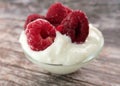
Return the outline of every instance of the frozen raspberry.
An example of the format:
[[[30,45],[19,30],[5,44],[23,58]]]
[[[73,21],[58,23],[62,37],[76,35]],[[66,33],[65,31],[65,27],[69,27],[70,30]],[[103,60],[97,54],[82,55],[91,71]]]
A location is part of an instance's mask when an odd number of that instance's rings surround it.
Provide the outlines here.
[[[56,34],[54,26],[53,26],[47,21],[43,19],[39,19],[35,20],[33,22],[29,23],[25,31],[26,31],[27,41],[31,49],[35,51],[40,51],[45,49],[53,43],[56,36]]]
[[[65,6],[60,3],[56,3],[52,5],[51,5],[49,9],[48,10],[46,17],[47,20],[52,24],[56,26],[58,26],[65,17],[71,12],[73,11],[69,8]]]
[[[68,14],[73,11],[71,10],[73,9],[68,8],[70,7],[64,6],[66,10],[67,15]]]
[[[73,42],[80,43],[85,42],[86,39],[88,35],[89,31],[89,27],[87,18],[84,12],[77,10],[78,11],[74,11],[69,14],[68,15],[61,23],[61,25],[57,27],[57,30],[61,32],[62,34],[66,34],[66,35],[70,36],[70,37],[72,41]]]
[[[28,24],[33,21],[37,19],[45,19],[45,17],[38,14],[32,14],[28,16],[25,22],[24,29],[26,29]]]

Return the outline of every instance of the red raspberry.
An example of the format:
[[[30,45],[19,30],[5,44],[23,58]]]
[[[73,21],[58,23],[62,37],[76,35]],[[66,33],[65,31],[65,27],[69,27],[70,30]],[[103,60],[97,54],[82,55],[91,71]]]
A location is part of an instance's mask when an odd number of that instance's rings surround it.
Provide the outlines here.
[[[53,43],[56,36],[56,34],[54,26],[53,26],[47,21],[42,19],[39,19],[35,20],[33,22],[29,23],[25,31],[26,31],[27,41],[31,49],[36,51],[40,51],[45,49]]]
[[[32,14],[28,16],[25,22],[24,29],[26,29],[28,24],[33,21],[40,18],[43,19],[45,19],[45,17],[38,14]]]
[[[52,5],[51,5],[49,9],[48,10],[46,17],[47,20],[52,24],[56,26],[58,26],[65,17],[71,12],[73,11],[69,8],[65,6],[60,3],[56,3]]]
[[[67,15],[68,14],[73,11],[71,10],[73,9],[68,8],[70,7],[64,6],[66,10]]]
[[[57,29],[59,31],[63,34],[65,34],[69,36],[70,36],[70,37],[72,41],[73,42],[80,43],[85,41],[88,35],[89,31],[89,26],[87,18],[85,14],[83,13],[85,12],[79,11],[74,11],[69,14],[68,15],[61,23],[61,26],[58,26]]]

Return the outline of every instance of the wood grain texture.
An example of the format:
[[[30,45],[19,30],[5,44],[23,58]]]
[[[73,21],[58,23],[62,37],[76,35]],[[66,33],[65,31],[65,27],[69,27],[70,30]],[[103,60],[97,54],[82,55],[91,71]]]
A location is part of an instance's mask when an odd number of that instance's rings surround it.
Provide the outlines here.
[[[76,72],[72,74],[59,76],[59,75],[50,74],[32,63],[26,59],[21,48],[19,43],[18,42],[19,36],[23,28],[24,23],[26,16],[32,13],[38,13],[45,14],[47,9],[51,3],[58,1],[56,0],[4,0],[0,0],[0,86],[120,86],[120,0],[89,0],[91,1],[85,0],[60,0],[60,1],[74,9],[80,9],[85,11],[86,12],[90,22],[92,23],[102,31],[105,39],[105,45],[103,49],[98,58],[86,66],[82,68]]]

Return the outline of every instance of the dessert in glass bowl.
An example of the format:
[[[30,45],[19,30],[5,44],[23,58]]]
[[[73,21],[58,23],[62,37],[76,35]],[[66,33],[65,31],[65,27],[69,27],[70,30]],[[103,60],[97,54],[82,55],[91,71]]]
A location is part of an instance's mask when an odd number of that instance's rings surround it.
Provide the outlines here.
[[[28,59],[39,66],[48,71],[52,73],[61,74],[66,74],[71,73],[77,70],[81,67],[95,58],[100,52],[102,48],[104,43],[104,39],[102,33],[96,28],[91,24],[89,24],[86,14],[83,11],[79,10],[73,10],[65,6],[60,3],[55,3],[49,7],[47,14],[44,16],[37,14],[32,14],[27,17],[24,27],[24,29],[21,34],[19,40],[25,54]]]

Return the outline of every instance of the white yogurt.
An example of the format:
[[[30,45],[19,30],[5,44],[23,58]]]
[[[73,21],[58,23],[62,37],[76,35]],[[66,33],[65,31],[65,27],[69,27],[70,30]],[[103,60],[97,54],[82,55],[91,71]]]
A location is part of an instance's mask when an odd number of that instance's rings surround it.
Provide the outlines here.
[[[43,63],[54,64],[71,65],[78,63],[80,63],[84,61],[91,55],[97,52],[98,52],[99,49],[103,46],[104,40],[102,35],[101,32],[90,24],[89,27],[90,27],[89,34],[86,40],[83,44],[80,44],[72,43],[70,38],[69,37],[58,32],[56,32],[56,37],[53,44],[52,43],[49,47],[42,51],[35,51],[31,50],[31,49],[28,44],[27,41],[27,39],[24,31],[21,33],[19,41],[20,41],[22,47],[27,54],[33,59],[38,62]],[[79,68],[77,64],[75,69],[75,65],[73,69],[73,67],[69,70],[68,70],[65,68],[62,69],[65,70],[61,72],[60,71],[57,71],[60,72],[61,73],[58,74],[63,74],[70,73],[74,71]],[[49,72],[53,71],[51,72],[58,73],[55,71],[53,70],[58,70],[53,68],[52,67],[52,71],[49,66],[48,68],[44,68],[46,69],[50,69],[51,71]]]

